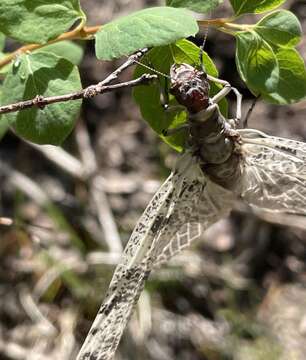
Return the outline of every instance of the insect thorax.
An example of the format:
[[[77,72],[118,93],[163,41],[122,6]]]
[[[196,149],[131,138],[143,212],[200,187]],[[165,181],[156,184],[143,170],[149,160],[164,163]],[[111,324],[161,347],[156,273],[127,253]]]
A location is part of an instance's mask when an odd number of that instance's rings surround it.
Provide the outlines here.
[[[232,188],[232,186],[240,175],[240,165],[241,155],[239,151],[240,146],[239,139],[231,134],[231,130],[228,123],[226,121],[216,110],[209,119],[203,122],[194,120],[194,116],[190,116],[192,120],[190,128],[190,145],[194,154],[198,159],[201,168],[206,175],[211,178],[214,182],[227,188]],[[200,116],[200,112],[196,117]]]
[[[221,115],[217,107],[208,118],[204,120],[204,116],[210,103],[209,94],[209,90],[210,86],[205,73],[196,69],[190,65],[186,64],[176,65],[176,64],[171,67],[170,73],[171,83],[171,92],[179,103],[185,106],[189,115],[189,131],[190,135],[189,140],[189,146],[194,154],[197,158],[204,173],[217,183],[228,188],[232,187],[240,173],[240,155],[238,150],[239,146],[239,140],[232,134],[233,130],[226,119]]]

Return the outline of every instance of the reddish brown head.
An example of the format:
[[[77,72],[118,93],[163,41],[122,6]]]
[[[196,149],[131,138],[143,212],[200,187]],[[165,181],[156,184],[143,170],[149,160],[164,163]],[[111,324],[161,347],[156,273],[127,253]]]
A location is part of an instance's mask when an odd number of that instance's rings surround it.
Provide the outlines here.
[[[183,105],[192,113],[196,113],[208,107],[209,103],[209,88],[210,88],[206,73],[203,72],[196,69],[190,65],[182,63],[184,64],[175,64],[171,66],[170,72],[171,84],[170,91],[175,97],[178,102]]]

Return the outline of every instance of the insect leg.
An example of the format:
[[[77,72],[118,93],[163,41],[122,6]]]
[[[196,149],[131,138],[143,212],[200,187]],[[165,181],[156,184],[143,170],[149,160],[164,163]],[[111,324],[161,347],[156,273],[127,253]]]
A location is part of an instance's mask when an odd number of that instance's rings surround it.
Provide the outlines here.
[[[162,135],[165,136],[169,136],[174,135],[181,131],[189,128],[191,126],[187,123],[185,124],[184,124],[178,127],[170,129],[165,129],[162,131]]]
[[[248,121],[255,106],[257,102],[261,95],[257,95],[259,96],[256,96],[253,100],[251,105],[248,111],[244,120],[243,121],[243,128],[246,128],[248,125]]]
[[[160,89],[160,99],[162,107],[166,110],[168,110],[169,106],[169,97],[168,86],[168,82],[166,78],[163,85],[159,76],[159,81],[158,81]]]
[[[158,77],[158,81],[160,94],[160,101],[162,106],[165,111],[170,112],[176,112],[180,111],[185,110],[185,107],[182,105],[169,105],[169,97],[168,82],[166,78],[164,82],[163,85],[160,77]]]
[[[177,105],[169,105],[169,95],[167,79],[164,84],[164,87],[161,82],[162,81],[159,81],[160,89],[160,98],[161,104],[163,108],[167,113],[183,111],[186,110],[184,106],[179,104]],[[189,125],[187,124],[183,124],[183,125],[176,128],[170,129],[165,129],[162,131],[162,135],[165,136],[170,136],[175,134],[189,127]]]
[[[212,101],[212,99],[210,99],[211,101],[211,105],[210,105],[205,109],[195,114],[191,114],[190,113],[189,118],[195,122],[204,122],[211,117],[212,114],[219,108],[218,104]]]
[[[216,78],[210,75],[208,75],[208,80],[215,82],[224,86],[212,99],[212,103],[217,103],[222,99],[231,91],[235,92],[237,104],[236,105],[236,115],[233,121],[237,124],[240,122],[241,118],[242,97],[242,96],[238,90],[230,85],[230,83],[224,80]]]

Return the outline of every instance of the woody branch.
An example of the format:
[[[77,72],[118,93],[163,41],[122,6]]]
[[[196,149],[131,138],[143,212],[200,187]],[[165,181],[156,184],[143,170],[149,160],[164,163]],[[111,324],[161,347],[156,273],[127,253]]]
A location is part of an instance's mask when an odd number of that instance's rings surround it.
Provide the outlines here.
[[[88,98],[111,91],[128,87],[134,87],[140,85],[150,84],[151,82],[158,77],[156,75],[144,74],[140,77],[129,81],[111,85],[108,85],[118,78],[119,74],[123,72],[128,67],[135,64],[135,60],[139,59],[148,49],[143,49],[128,58],[128,60],[102,81],[94,85],[91,85],[81,90],[75,92],[62,95],[46,97],[38,94],[34,98],[27,100],[11,104],[0,106],[0,114],[14,112],[34,107],[42,109],[46,106],[55,103]]]

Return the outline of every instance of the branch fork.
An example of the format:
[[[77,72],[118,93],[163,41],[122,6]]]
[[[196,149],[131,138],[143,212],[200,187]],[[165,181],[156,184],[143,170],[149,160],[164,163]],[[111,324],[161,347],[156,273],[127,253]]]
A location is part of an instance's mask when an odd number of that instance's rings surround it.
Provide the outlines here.
[[[129,59],[105,79],[97,84],[88,86],[88,87],[73,93],[55,96],[45,97],[38,94],[32,99],[19,102],[7,105],[0,106],[0,114],[14,112],[34,107],[42,109],[46,106],[54,103],[63,102],[80,99],[91,98],[100,94],[118,89],[129,87],[133,87],[141,85],[146,85],[157,79],[157,75],[145,74],[138,78],[129,81],[111,85],[108,85],[118,78],[119,74],[128,67],[135,64],[140,57],[148,51],[148,49],[143,49],[127,58]]]

